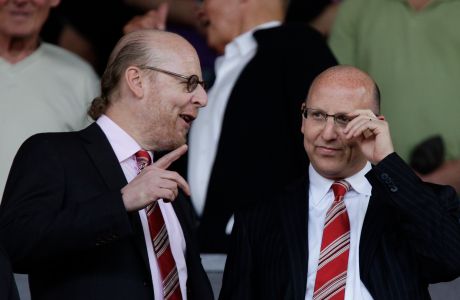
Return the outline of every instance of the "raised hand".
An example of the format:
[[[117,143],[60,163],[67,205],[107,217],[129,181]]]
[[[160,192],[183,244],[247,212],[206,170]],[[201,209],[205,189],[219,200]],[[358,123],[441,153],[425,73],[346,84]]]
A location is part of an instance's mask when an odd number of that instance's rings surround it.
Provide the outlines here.
[[[164,156],[153,164],[143,169],[141,173],[137,176],[121,190],[124,204],[127,211],[136,211],[144,208],[153,202],[159,199],[163,199],[167,201],[172,201],[177,197],[179,188],[183,190],[187,195],[190,195],[190,189],[188,183],[176,172],[166,170],[170,165],[184,154],[187,152],[187,145],[182,145],[182,146],[172,151]]]
[[[383,116],[377,116],[370,110],[356,110],[346,115],[353,119],[349,122],[344,131],[345,136],[347,140],[357,142],[362,152],[372,164],[376,164],[394,151],[388,124]]]
[[[123,28],[124,35],[125,34],[138,30],[143,29],[151,29],[166,30],[166,21],[168,13],[169,8],[167,2],[160,4],[158,8],[147,11],[144,15],[134,16]]]

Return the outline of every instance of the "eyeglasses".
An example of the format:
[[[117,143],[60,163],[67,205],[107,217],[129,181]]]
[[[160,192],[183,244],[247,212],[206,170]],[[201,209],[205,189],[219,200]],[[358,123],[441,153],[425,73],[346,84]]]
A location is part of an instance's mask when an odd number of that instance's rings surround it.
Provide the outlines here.
[[[309,119],[310,119],[315,122],[318,123],[324,124],[327,120],[328,117],[332,117],[336,125],[342,128],[346,127],[347,125],[353,118],[348,117],[345,113],[341,113],[330,115],[325,112],[321,110],[317,109],[307,108],[304,103],[302,106],[302,114],[304,118]]]
[[[199,83],[203,88],[204,90],[205,86],[204,81],[200,80],[198,76],[194,74],[189,76],[187,76],[176,73],[162,69],[150,66],[138,66],[141,67],[139,68],[152,70],[166,74],[171,76],[180,78],[186,81],[186,88],[187,92],[192,93],[197,87]]]

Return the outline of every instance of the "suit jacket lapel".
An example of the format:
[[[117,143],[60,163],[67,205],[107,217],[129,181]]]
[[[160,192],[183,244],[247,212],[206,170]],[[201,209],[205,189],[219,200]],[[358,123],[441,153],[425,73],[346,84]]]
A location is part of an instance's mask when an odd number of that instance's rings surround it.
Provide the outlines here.
[[[308,267],[308,193],[308,180],[303,179],[294,186],[292,190],[289,190],[288,198],[280,203],[280,209],[282,216],[282,221],[288,256],[288,266],[290,270],[291,277],[289,290],[287,292],[288,298],[301,299],[305,298]]]
[[[188,248],[192,244],[190,240],[191,235],[190,230],[191,225],[192,221],[187,219],[187,215],[185,211],[184,205],[187,204],[184,202],[188,200],[183,196],[180,192],[178,198],[174,201],[172,203],[173,208],[181,226],[182,232],[183,230],[184,237],[187,247],[187,253],[185,254],[189,254],[190,252]],[[186,259],[188,260],[188,255],[186,255]],[[187,264],[188,266],[188,261]]]
[[[111,146],[104,133],[96,123],[93,123],[85,129],[79,132],[85,141],[84,145],[96,168],[107,185],[109,190],[119,190],[127,184],[126,178],[115,154]],[[138,248],[147,268],[149,269],[149,263],[142,225],[138,212],[134,212],[129,214],[133,231],[135,235],[134,240],[137,250]]]

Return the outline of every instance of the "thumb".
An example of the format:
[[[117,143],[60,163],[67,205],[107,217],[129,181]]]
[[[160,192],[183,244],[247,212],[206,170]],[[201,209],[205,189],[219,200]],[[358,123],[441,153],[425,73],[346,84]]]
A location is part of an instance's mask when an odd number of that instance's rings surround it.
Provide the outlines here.
[[[161,169],[167,169],[172,163],[178,159],[184,154],[187,152],[188,146],[185,144],[165,155],[153,164],[155,166]]]

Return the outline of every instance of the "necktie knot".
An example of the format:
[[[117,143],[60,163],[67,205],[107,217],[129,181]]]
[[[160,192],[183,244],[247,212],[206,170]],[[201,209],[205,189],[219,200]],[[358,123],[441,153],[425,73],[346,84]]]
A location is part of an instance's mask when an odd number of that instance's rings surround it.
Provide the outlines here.
[[[152,161],[151,160],[150,154],[145,150],[139,150],[139,151],[135,153],[135,155],[139,171],[143,170],[146,166],[150,165]]]
[[[332,185],[332,189],[334,193],[335,199],[334,201],[340,201],[349,190],[350,189],[350,185],[347,181],[343,180],[341,180],[334,182]]]

